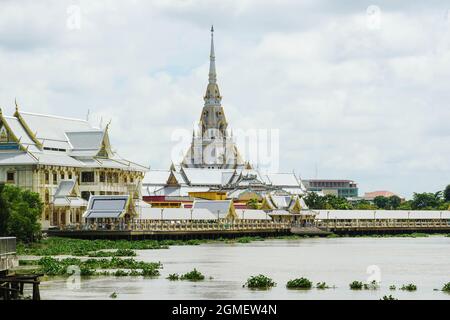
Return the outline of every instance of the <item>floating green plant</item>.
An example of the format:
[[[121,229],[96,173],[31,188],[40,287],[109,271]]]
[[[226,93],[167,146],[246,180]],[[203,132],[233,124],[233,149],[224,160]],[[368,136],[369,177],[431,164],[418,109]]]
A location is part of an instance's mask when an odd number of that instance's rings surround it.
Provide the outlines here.
[[[401,287],[401,290],[408,291],[415,291],[417,290],[417,286],[411,283],[410,284],[404,285]]]
[[[276,286],[276,283],[270,278],[264,275],[260,274],[256,276],[251,276],[247,281],[244,286],[247,286],[248,288],[261,289],[268,289],[272,287]]]
[[[300,278],[295,279],[287,281],[286,287],[289,289],[309,289],[312,287],[312,283],[309,279],[302,277]]]
[[[174,273],[175,274],[169,274],[167,278],[168,280],[175,281],[179,280],[180,276],[178,274]]]
[[[205,276],[200,272],[194,268],[194,270],[184,274],[180,277],[181,280],[196,281],[200,281],[205,279]]]
[[[359,281],[354,281],[350,283],[349,286],[351,290],[361,290],[363,287],[363,283]]]

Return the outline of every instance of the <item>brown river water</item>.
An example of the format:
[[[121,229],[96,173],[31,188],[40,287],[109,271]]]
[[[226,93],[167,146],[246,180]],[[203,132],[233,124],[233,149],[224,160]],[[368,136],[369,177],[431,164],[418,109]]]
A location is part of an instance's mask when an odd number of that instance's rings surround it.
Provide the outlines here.
[[[450,294],[433,290],[442,288],[445,283],[450,282],[450,237],[434,236],[425,238],[309,238],[294,240],[274,240],[256,241],[246,244],[209,243],[196,246],[173,246],[169,249],[157,250],[138,250],[136,259],[146,261],[159,261],[164,265],[160,277],[152,279],[137,277],[102,277],[82,278],[78,288],[67,284],[67,279],[55,278],[41,283],[41,299],[108,299],[112,292],[117,292],[117,299],[379,299],[388,294],[399,299],[450,299]],[[285,285],[288,280],[300,277],[306,277],[315,283],[324,281],[337,287],[333,289],[287,290]],[[270,276],[278,285],[270,290],[252,290],[242,287],[248,276],[262,274]],[[192,270],[196,268],[206,276],[206,280],[200,282],[170,281],[165,278],[170,273],[184,273]],[[381,280],[379,290],[349,290],[349,283],[354,280],[369,282],[372,278]],[[399,290],[402,285],[409,283],[417,284],[417,291],[411,292]],[[394,291],[389,289],[390,284],[398,288]]]

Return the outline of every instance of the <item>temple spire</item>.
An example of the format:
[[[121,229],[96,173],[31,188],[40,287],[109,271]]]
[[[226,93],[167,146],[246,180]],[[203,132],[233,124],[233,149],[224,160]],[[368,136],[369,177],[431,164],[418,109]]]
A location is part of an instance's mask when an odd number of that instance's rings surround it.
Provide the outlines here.
[[[209,75],[208,80],[208,84],[205,96],[204,97],[205,102],[205,106],[220,106],[221,100],[219,89],[217,83],[217,78],[215,62],[214,38],[214,28],[215,27],[211,26],[211,39],[210,58]]]
[[[211,26],[211,39],[210,58],[209,78],[209,83],[214,84],[216,83],[217,79],[215,64],[215,60],[214,43],[214,28],[215,27]]]

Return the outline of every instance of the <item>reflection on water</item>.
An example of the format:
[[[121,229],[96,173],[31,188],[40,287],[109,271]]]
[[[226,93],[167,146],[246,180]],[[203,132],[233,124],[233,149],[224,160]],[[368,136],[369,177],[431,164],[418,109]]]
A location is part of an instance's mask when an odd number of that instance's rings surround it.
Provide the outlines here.
[[[258,241],[247,244],[236,244],[214,243],[197,246],[174,246],[167,250],[139,250],[137,259],[145,261],[161,261],[164,266],[158,279],[144,279],[140,277],[96,277],[82,280],[80,289],[67,289],[65,279],[56,279],[41,283],[42,299],[107,299],[112,292],[117,292],[119,299],[379,299],[384,295],[391,294],[398,299],[450,299],[450,295],[432,289],[441,289],[444,283],[450,282],[450,237],[430,237],[428,238],[310,238],[295,240],[276,240]],[[348,284],[354,280],[367,281],[369,274],[365,272],[370,265],[378,266],[381,273],[381,288],[377,290],[367,290],[357,291],[349,290]],[[286,290],[285,285],[288,280],[302,276],[307,277],[315,283],[324,281],[331,285],[335,285],[337,289]],[[270,276],[278,285],[269,291],[256,291],[241,287],[248,277],[260,273]],[[201,282],[171,281],[164,278],[171,273],[184,273],[192,270],[196,268],[206,276],[206,280]],[[415,283],[419,289],[415,292],[395,291],[388,290],[393,283],[398,288],[407,283]]]

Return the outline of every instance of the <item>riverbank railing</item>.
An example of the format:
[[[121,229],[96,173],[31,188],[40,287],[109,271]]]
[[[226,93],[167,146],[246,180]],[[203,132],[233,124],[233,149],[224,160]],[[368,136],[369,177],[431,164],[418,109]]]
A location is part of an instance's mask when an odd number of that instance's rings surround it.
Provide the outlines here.
[[[0,272],[3,272],[2,273],[15,266],[17,261],[16,252],[16,238],[14,237],[4,237],[0,238]]]
[[[14,237],[1,237],[0,240],[0,256],[13,255],[17,254],[16,253],[16,238]]]
[[[450,229],[450,219],[344,219],[325,219],[323,220],[318,220],[315,224],[319,227],[338,230],[341,229],[358,229],[360,230],[367,229],[431,229],[429,230],[438,229]]]
[[[182,231],[222,231],[226,230],[231,231],[273,230],[290,230],[291,224],[287,222],[255,221],[178,221],[138,220],[128,223],[102,223],[80,224],[61,227],[60,230],[69,231],[149,231],[153,232]]]

